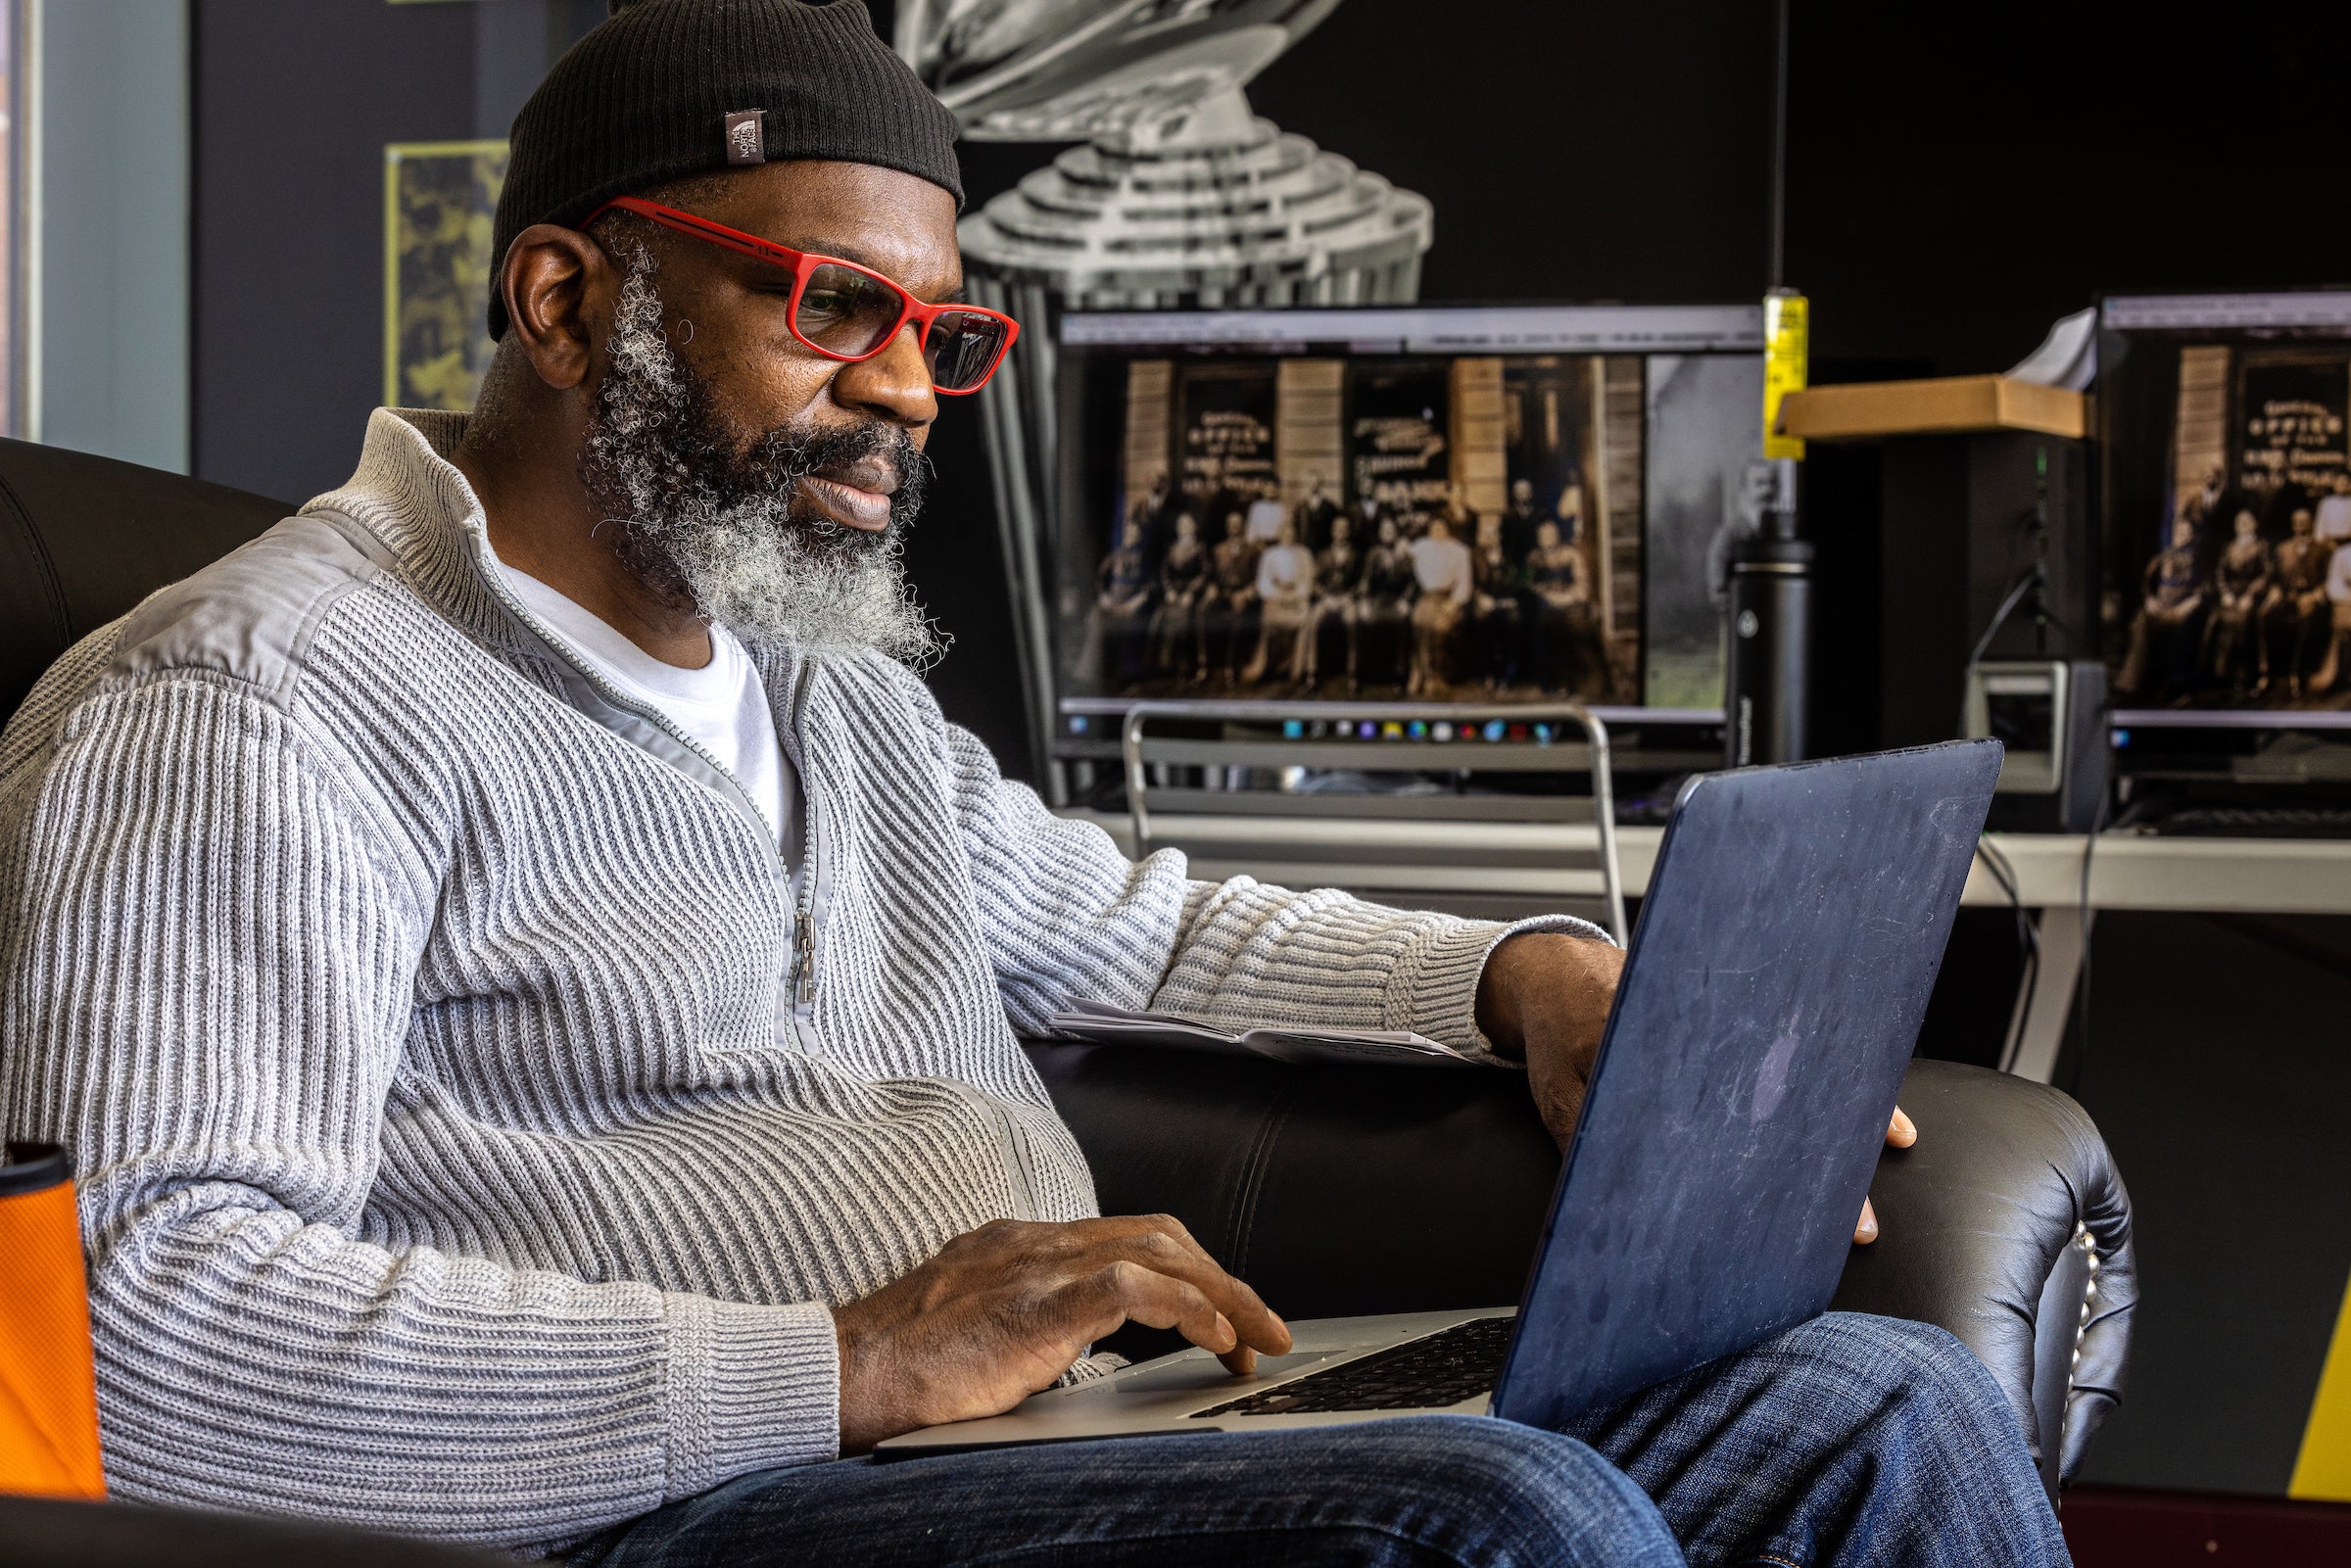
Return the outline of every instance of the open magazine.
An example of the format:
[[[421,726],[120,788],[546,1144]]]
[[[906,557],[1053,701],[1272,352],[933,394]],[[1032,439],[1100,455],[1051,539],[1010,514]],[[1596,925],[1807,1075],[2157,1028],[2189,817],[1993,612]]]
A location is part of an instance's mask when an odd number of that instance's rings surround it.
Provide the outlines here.
[[[1261,1026],[1239,1032],[1175,1014],[1134,1011],[1080,999],[1048,1020],[1054,1029],[1094,1043],[1122,1043],[1264,1057],[1299,1065],[1367,1063],[1413,1066],[1473,1066],[1473,1058],[1414,1032],[1292,1026]]]

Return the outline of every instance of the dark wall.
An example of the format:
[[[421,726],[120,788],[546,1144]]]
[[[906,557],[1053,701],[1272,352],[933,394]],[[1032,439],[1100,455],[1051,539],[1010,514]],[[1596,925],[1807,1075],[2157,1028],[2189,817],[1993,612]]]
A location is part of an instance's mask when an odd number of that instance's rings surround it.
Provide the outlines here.
[[[2345,1110],[2351,1087],[2341,1049],[2351,1009],[2351,918],[2108,913],[2098,919],[2089,1048],[2060,1072],[2103,1130],[2134,1199],[2141,1298],[2125,1399],[2088,1455],[2082,1479],[2150,1487],[2282,1494],[2290,1477],[2351,1268],[2351,1208],[2339,1200],[2351,1179]]]
[[[350,474],[367,411],[381,400],[384,269],[383,176],[386,143],[500,138],[558,46],[602,10],[564,0],[475,0],[471,4],[389,5],[380,0],[194,0],[192,16],[194,239],[193,463],[198,476],[297,502]]]
[[[2351,283],[2351,204],[2344,201],[2344,104],[2351,101],[2351,6],[2296,0],[2255,7],[2199,1],[2156,7],[2101,0],[2067,5],[1997,0],[1967,6],[1890,6],[1854,0],[1794,0],[1788,237],[1790,278],[1813,296],[1816,356],[1925,359],[1943,375],[2001,369],[2025,354],[2057,315],[2088,306],[2098,291]]]

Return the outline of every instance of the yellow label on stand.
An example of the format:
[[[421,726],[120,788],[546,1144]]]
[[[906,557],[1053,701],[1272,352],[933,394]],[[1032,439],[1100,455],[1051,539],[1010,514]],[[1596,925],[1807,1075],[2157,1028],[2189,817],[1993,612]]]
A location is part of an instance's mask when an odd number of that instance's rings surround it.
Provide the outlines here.
[[[1808,367],[1808,302],[1804,296],[1792,290],[1773,290],[1764,301],[1765,376],[1763,400],[1763,455],[1770,459],[1804,457],[1803,440],[1776,433],[1782,400],[1787,393],[1806,387]]]

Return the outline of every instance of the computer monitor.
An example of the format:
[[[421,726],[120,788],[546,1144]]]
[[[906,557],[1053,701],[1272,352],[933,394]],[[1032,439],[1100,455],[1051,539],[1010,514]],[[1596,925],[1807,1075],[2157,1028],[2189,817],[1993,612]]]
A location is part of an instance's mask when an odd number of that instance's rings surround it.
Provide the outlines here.
[[[1720,723],[1722,563],[1733,538],[1755,521],[1751,471],[1760,451],[1761,310],[1739,307],[1455,307],[1070,313],[1061,320],[1055,558],[1059,741],[1105,733],[1105,720],[1136,699],[1201,697],[1487,702],[1575,697],[1610,716]]]
[[[2102,617],[2119,741],[2176,747],[2193,740],[2185,732],[2351,729],[2351,291],[2109,297],[2101,303],[2097,402],[2101,448]]]

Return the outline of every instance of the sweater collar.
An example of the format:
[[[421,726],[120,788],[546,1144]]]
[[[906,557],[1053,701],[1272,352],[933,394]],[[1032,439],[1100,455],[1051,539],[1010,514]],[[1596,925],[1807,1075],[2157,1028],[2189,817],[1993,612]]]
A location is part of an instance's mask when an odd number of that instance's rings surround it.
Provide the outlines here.
[[[352,518],[387,546],[409,585],[447,618],[482,641],[528,655],[540,652],[545,638],[509,608],[508,594],[493,582],[499,563],[489,538],[485,509],[468,480],[452,459],[468,425],[467,415],[444,410],[378,408],[369,417],[359,466],[343,487],[312,499],[304,511],[330,510]],[[805,662],[801,650],[756,638],[744,640],[784,721],[788,694],[797,688]]]
[[[480,499],[451,458],[467,427],[466,415],[447,411],[379,407],[370,415],[358,468],[344,486],[312,499],[304,510],[340,512],[360,525],[392,553],[403,579],[443,615],[476,638],[501,645],[513,645],[522,631],[488,579],[497,567]]]

